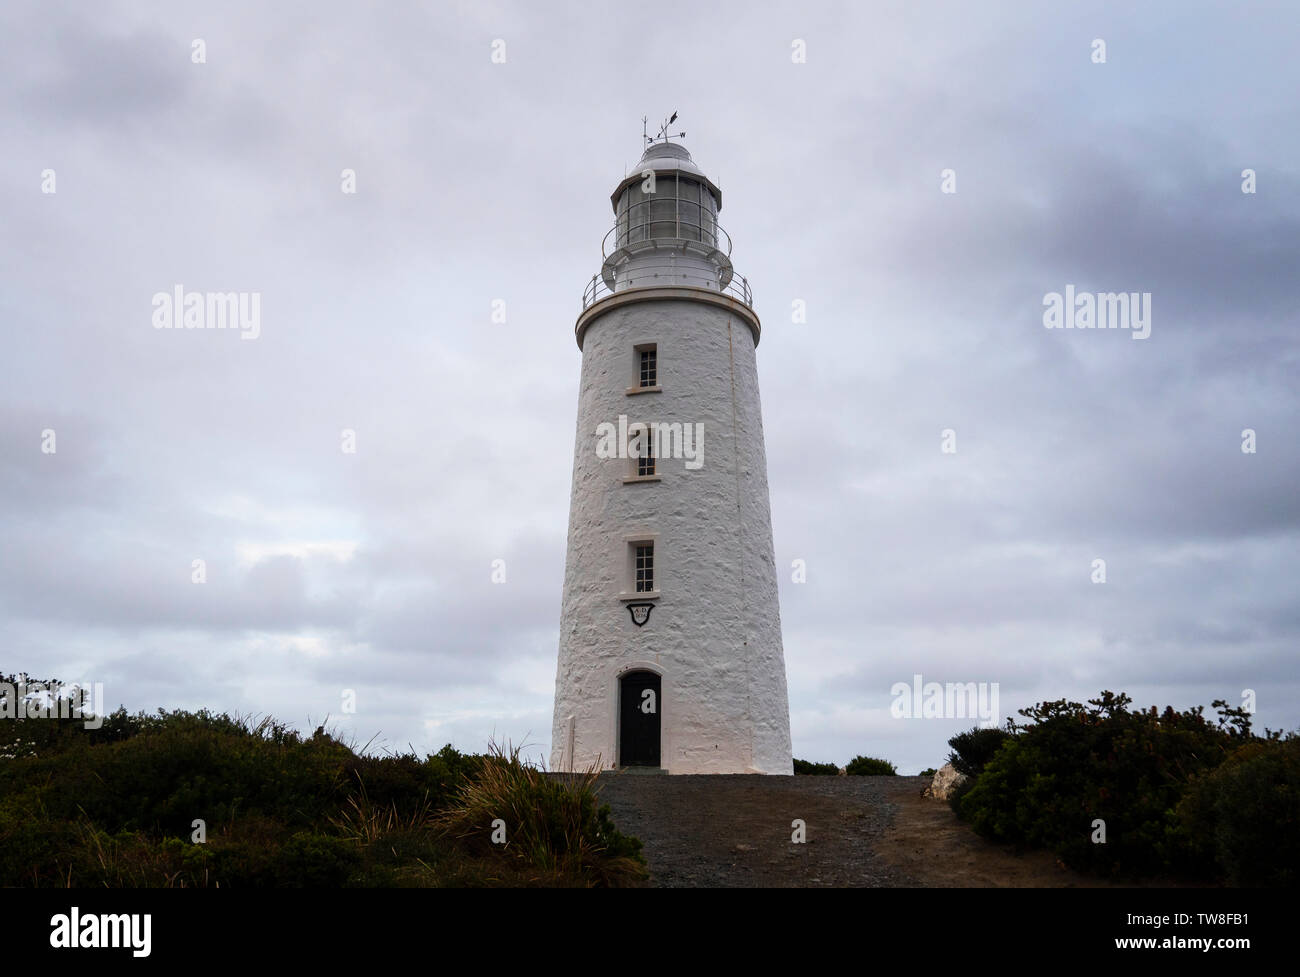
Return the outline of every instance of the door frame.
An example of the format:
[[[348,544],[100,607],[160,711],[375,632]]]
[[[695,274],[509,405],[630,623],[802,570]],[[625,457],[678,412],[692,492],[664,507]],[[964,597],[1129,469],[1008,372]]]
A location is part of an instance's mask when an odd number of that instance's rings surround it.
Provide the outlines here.
[[[622,678],[631,672],[644,671],[659,675],[660,687],[658,706],[660,725],[660,769],[669,770],[670,750],[670,739],[668,721],[669,710],[664,705],[670,701],[671,684],[667,672],[660,664],[646,661],[627,661],[615,669],[611,676],[610,715],[614,761],[610,769],[622,769],[621,745],[621,720]]]

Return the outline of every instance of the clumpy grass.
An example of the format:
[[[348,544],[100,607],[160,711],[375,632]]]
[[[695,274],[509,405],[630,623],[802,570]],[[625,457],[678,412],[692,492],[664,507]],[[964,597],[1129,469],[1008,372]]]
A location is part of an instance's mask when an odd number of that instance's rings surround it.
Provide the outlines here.
[[[427,792],[410,813],[401,813],[395,800],[386,805],[371,801],[362,782],[357,778],[360,786],[359,793],[349,795],[338,815],[331,815],[326,819],[342,836],[352,838],[363,844],[373,844],[398,831],[409,831],[429,827],[432,807]]]
[[[520,759],[520,748],[492,743],[478,776],[464,785],[458,795],[432,821],[437,828],[477,854],[496,857],[532,870],[538,883],[545,884],[567,879],[594,886],[629,886],[643,882],[646,875],[640,840],[621,834],[611,822],[608,805],[599,805],[596,785],[598,772],[594,767],[573,774],[553,775]]]

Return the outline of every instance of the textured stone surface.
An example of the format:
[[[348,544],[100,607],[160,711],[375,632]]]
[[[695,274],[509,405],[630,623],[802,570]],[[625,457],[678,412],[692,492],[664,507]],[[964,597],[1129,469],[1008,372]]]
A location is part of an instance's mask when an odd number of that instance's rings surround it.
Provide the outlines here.
[[[602,774],[598,782],[600,801],[610,805],[616,827],[643,840],[652,885],[668,887],[821,887],[870,886],[951,888],[992,887],[1146,887],[1168,889],[1178,880],[1103,879],[1070,872],[1051,851],[1017,851],[981,838],[947,806],[921,797],[921,787],[932,778],[901,776],[745,776],[637,777],[622,771]],[[806,825],[806,844],[792,844],[792,821],[797,818]]]
[[[618,675],[638,667],[661,673],[661,764],[671,773],[792,773],[789,721],[754,341],[748,325],[725,309],[687,300],[660,300],[616,307],[592,323],[585,332],[562,612],[551,767],[556,770],[617,765]],[[631,461],[596,457],[596,429],[603,422],[617,424],[620,413],[630,421],[703,423],[703,466],[689,471],[683,459],[663,458],[659,463],[660,481],[624,484]],[[627,536],[655,534],[657,587],[661,595],[645,627],[636,627],[619,595],[631,591]],[[626,395],[636,380],[635,345],[657,343],[661,393]]]
[[[967,779],[966,776],[956,771],[952,764],[948,763],[936,771],[930,785],[926,791],[926,795],[939,800],[948,800],[955,788]]]
[[[903,796],[918,794],[919,778],[895,777],[758,776],[632,777],[621,772],[601,774],[599,800],[610,805],[616,827],[641,839],[653,885],[665,887],[765,887],[912,886],[918,882],[890,865],[887,834]],[[806,843],[792,843],[792,821],[803,820],[806,830]],[[957,823],[957,829],[974,837],[969,828]]]

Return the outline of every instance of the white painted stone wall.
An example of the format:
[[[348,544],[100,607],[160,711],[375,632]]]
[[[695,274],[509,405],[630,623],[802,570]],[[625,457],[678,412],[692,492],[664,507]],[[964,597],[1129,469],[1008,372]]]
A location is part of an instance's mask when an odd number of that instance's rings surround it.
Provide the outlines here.
[[[561,770],[616,766],[619,675],[644,667],[661,674],[661,764],[670,773],[792,773],[789,717],[754,340],[746,320],[724,308],[684,298],[618,305],[592,322],[585,330],[558,662],[551,768]],[[624,484],[631,460],[597,458],[596,429],[602,421],[617,424],[620,413],[629,420],[704,423],[703,467],[686,471],[683,459],[660,458],[660,481]],[[656,534],[656,584],[661,595],[644,627],[636,628],[620,595],[631,591],[626,536]],[[636,345],[657,343],[660,393],[626,394],[637,382]]]

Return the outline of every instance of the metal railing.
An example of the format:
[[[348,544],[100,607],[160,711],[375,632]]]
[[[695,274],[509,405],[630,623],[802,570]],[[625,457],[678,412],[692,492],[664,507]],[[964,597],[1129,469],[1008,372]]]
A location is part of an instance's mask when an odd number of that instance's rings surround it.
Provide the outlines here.
[[[725,294],[752,308],[752,294],[749,284],[744,276],[732,273],[724,280],[721,274],[709,274],[694,266],[669,261],[649,263],[639,260],[618,270],[612,287],[601,275],[594,275],[584,290],[582,302],[583,310],[606,296],[629,289],[662,286],[685,285],[703,288]]]
[[[633,221],[623,214],[602,240],[602,257],[608,257],[617,250],[638,244],[653,241],[678,241],[698,243],[714,248],[728,256],[732,253],[732,241],[714,216],[706,214],[703,220],[684,219],[678,214],[652,215]]]

